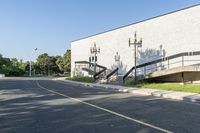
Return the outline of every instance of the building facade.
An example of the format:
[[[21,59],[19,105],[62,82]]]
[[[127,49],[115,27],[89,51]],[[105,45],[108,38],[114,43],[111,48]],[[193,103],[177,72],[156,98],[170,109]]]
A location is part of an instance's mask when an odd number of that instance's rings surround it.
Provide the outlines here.
[[[129,37],[133,43],[134,39],[135,32],[139,41],[142,37],[142,46],[137,48],[137,65],[176,54],[184,52],[200,51],[200,5],[196,5],[191,7],[183,9],[173,12],[159,16],[142,21],[98,34],[74,41],[71,44],[71,76],[86,76],[90,74],[86,71],[82,71],[80,68],[83,66],[75,65],[75,62],[80,61],[85,61],[92,62],[96,59],[97,64],[104,66],[109,70],[111,70],[117,66],[121,75],[125,74],[128,71],[135,65],[134,56],[134,47],[132,46],[129,47]],[[96,58],[91,54],[90,50],[94,45],[95,42],[98,49],[100,47],[100,53],[98,53]],[[156,66],[161,66],[157,69],[162,69],[167,67],[167,62],[162,62]],[[179,59],[175,59],[173,62],[178,62]],[[193,60],[198,59],[195,57],[191,57],[195,59]],[[175,67],[178,64],[174,63]],[[173,66],[172,62],[170,68],[172,66]],[[115,58],[118,57],[118,60]]]

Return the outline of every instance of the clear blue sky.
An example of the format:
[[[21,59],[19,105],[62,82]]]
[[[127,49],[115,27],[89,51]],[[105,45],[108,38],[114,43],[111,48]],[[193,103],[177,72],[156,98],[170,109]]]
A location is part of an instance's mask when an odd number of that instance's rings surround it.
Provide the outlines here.
[[[8,57],[14,57],[20,59],[28,60],[29,59],[34,48],[38,47],[39,51],[31,56],[34,60],[37,55],[45,52],[51,55],[62,55],[66,50],[70,48],[70,42],[76,39],[121,26],[166,13],[196,4],[200,4],[200,0],[0,0],[0,53]]]

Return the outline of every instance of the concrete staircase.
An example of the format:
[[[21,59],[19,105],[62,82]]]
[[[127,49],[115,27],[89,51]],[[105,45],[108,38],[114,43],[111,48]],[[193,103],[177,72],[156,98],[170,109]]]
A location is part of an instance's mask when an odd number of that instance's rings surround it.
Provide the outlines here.
[[[118,75],[114,75],[112,76],[108,79],[105,78],[107,77],[103,77],[97,81],[97,83],[106,84],[120,85],[124,84],[123,83],[123,75],[119,76]]]
[[[103,84],[108,84],[119,85],[123,84],[123,75],[118,75],[118,68],[116,68],[112,70],[108,69],[106,71],[102,77],[96,82]]]
[[[119,76],[115,75],[117,76],[113,76],[113,77],[109,79],[108,83],[110,84],[117,85],[122,85],[123,83],[123,75]]]

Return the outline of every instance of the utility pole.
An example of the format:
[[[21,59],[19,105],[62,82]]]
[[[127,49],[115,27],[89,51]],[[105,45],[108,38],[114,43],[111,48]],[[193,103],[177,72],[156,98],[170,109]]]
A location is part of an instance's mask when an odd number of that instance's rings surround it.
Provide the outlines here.
[[[136,31],[134,37],[134,41],[132,44],[130,37],[129,40],[129,47],[132,45],[134,45],[134,57],[135,65],[134,63],[135,67],[135,73],[134,71],[135,75],[135,79],[134,77],[135,83],[137,81],[136,77],[137,79],[137,49],[138,47],[142,47],[142,37],[139,42],[137,39],[137,35]]]
[[[31,59],[32,55],[31,55],[29,63],[29,77],[32,77],[32,60]],[[38,50],[38,48],[36,48],[35,47],[34,52]]]
[[[98,46],[98,49],[95,42],[94,45],[94,46],[90,48],[91,55],[92,53],[94,56],[94,72],[93,77],[95,81],[96,68],[97,54],[100,53],[100,49]]]

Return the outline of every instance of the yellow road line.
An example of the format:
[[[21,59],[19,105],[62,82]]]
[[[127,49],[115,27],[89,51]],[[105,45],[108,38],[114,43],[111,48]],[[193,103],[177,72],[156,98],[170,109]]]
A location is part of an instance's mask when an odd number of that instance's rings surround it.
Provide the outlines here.
[[[109,113],[123,118],[127,120],[129,120],[136,123],[149,127],[153,129],[154,129],[167,133],[172,133],[174,132],[158,127],[153,125],[142,121],[138,120],[122,114],[118,113],[102,107],[86,102],[83,101],[76,98],[71,97],[67,95],[54,91],[46,88],[40,85],[38,81],[36,81],[37,84],[39,88],[43,89],[50,92],[64,97],[69,98],[73,100],[81,103],[95,108]]]

